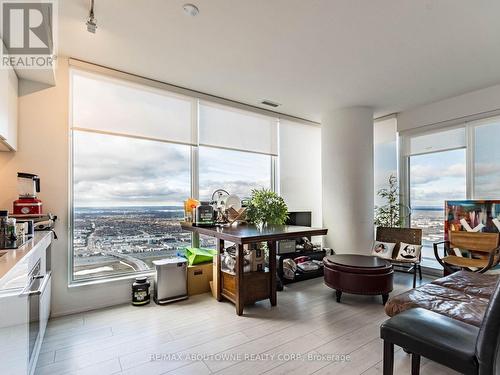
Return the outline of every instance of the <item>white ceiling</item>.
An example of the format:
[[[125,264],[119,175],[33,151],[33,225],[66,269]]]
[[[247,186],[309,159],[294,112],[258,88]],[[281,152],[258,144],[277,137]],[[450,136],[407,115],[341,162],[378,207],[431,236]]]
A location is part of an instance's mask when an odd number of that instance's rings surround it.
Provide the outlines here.
[[[320,122],[322,113],[331,109],[354,105],[373,105],[377,116],[406,109],[480,88],[500,83],[500,0],[194,0],[190,0],[200,8],[198,17],[189,17],[181,10],[185,0],[96,0],[97,34],[86,32],[85,22],[90,0],[61,0],[59,10],[59,54],[77,58],[256,106],[264,98],[283,104],[278,111]]]

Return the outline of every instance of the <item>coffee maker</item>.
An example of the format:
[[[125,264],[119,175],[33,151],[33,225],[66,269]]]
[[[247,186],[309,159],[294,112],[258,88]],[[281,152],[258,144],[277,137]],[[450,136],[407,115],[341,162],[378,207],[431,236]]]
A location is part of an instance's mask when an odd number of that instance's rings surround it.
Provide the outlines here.
[[[38,175],[20,172],[17,174],[18,190],[19,198],[13,204],[13,213],[16,215],[42,215],[42,200],[37,199],[37,195],[40,191],[40,179]]]

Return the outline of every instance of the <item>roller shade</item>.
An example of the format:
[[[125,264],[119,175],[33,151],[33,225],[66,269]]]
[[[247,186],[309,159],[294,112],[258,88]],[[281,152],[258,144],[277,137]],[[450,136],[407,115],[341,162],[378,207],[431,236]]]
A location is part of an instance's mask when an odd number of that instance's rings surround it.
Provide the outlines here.
[[[290,211],[312,211],[312,226],[322,226],[322,184],[321,161],[321,128],[318,126],[305,125],[290,121],[280,120],[279,131],[279,138],[280,156],[279,161],[280,193],[286,201]]]
[[[193,145],[197,143],[196,134],[193,118],[196,100],[154,88],[92,73],[72,69],[71,73],[72,95],[72,127],[74,128],[120,134]]]
[[[270,117],[215,104],[202,102],[201,101],[199,109],[199,139],[200,145],[246,151],[274,155],[278,155],[277,138],[277,118]]]
[[[379,120],[374,122],[374,144],[384,144],[388,143],[395,142],[397,138],[397,121],[396,117],[386,118],[388,119]]]
[[[417,136],[411,136],[410,142],[409,155],[414,155],[457,149],[466,147],[466,132],[464,127],[453,129]]]

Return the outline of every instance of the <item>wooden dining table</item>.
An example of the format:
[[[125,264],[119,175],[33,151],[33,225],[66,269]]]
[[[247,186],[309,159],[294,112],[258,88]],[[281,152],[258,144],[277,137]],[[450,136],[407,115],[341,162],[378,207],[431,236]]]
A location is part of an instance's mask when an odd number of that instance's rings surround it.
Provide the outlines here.
[[[190,223],[182,222],[180,227],[184,230],[216,238],[217,252],[214,264],[216,268],[214,275],[213,285],[216,290],[216,297],[219,302],[224,298],[234,303],[236,307],[236,314],[242,315],[245,304],[250,304],[262,300],[269,299],[272,306],[277,305],[276,270],[276,253],[277,241],[291,239],[297,239],[303,237],[320,236],[328,234],[326,228],[314,228],[301,226],[281,225],[270,225],[260,228],[254,225],[240,223],[229,226],[199,227]],[[244,246],[263,242],[267,243],[269,254],[269,263],[267,269],[262,271],[244,272]],[[221,263],[221,256],[224,252],[226,241],[236,244],[236,265],[234,274],[222,270]]]

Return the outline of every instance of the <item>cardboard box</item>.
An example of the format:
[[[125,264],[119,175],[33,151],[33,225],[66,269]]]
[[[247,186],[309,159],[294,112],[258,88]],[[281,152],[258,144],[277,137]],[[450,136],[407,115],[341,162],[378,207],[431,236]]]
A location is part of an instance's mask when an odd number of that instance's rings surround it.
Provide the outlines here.
[[[214,298],[218,298],[216,296],[216,289],[214,289],[214,281],[210,281],[210,283],[209,283],[212,295]]]
[[[213,278],[213,263],[211,262],[197,265],[189,266],[187,271],[187,275],[188,295],[190,296],[210,292],[210,282]]]

